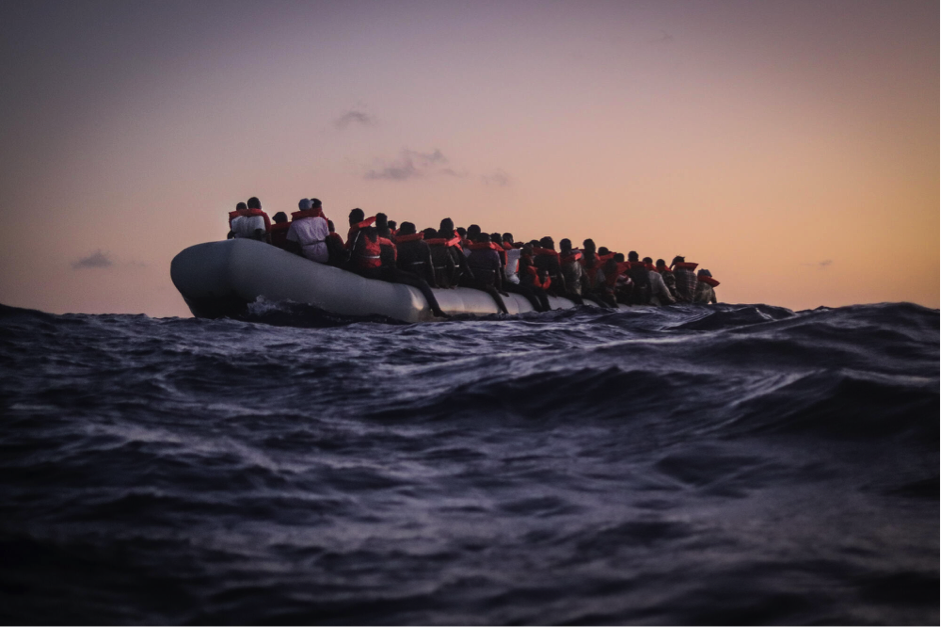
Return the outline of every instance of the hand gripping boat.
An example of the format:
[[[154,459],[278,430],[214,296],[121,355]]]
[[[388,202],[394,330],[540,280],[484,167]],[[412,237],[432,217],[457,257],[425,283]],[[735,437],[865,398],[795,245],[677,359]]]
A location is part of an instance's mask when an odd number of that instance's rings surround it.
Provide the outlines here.
[[[194,315],[201,318],[238,317],[244,313],[248,304],[262,298],[272,301],[290,301],[309,304],[332,314],[354,317],[382,316],[407,322],[418,322],[435,320],[421,292],[410,286],[365,278],[339,268],[317,263],[265,243],[247,239],[232,239],[195,245],[180,252],[171,262],[171,279]],[[466,314],[480,316],[498,313],[497,305],[486,292],[468,288],[434,289],[440,308],[449,315]],[[534,309],[525,297],[511,293],[503,298],[509,314],[530,313]],[[575,305],[567,298],[548,297],[552,309],[567,309]]]

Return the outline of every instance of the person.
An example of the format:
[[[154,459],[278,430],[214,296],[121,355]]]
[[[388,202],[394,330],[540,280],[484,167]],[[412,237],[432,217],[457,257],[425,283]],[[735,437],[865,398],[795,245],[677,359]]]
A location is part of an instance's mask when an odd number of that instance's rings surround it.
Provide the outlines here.
[[[563,277],[568,288],[568,294],[576,296],[580,298],[583,292],[583,288],[585,277],[585,273],[581,262],[582,252],[573,250],[571,240],[567,239],[560,240],[560,263]]]
[[[537,270],[545,270],[545,274],[551,279],[551,285],[546,288],[549,293],[556,296],[566,296],[567,288],[562,272],[559,253],[555,251],[553,238],[546,236],[539,241],[539,247],[533,247],[534,256],[533,260]]]
[[[687,303],[693,302],[697,284],[697,277],[694,271],[699,264],[685,261],[685,257],[681,256],[675,256],[670,265],[675,277],[676,291],[676,297],[677,301]]]
[[[350,270],[370,279],[382,280],[393,283],[399,283],[418,288],[425,298],[433,314],[437,317],[448,318],[449,316],[442,311],[431,289],[427,283],[410,272],[403,272],[393,266],[382,266],[381,248],[384,238],[380,238],[376,228],[368,225],[358,227],[351,251]],[[355,218],[351,214],[350,221]]]
[[[629,251],[628,256],[627,274],[630,278],[633,285],[630,296],[630,305],[646,305],[650,303],[651,287],[649,276],[649,271],[645,263],[639,260],[639,254],[635,251]]]
[[[239,211],[237,216],[233,217],[231,223],[231,229],[234,238],[240,238],[253,239],[263,241],[268,241],[268,236],[271,226],[269,217],[262,209],[260,200],[256,197],[251,197],[247,203],[247,208],[243,211]]]
[[[472,272],[467,264],[466,257],[462,246],[463,242],[463,237],[460,233],[461,229],[455,229],[452,221],[449,217],[441,220],[438,234],[438,238],[446,240],[447,246],[447,250],[453,261],[454,267],[454,274],[449,284],[453,286],[459,285],[464,277],[473,280]],[[436,258],[435,264],[437,272],[439,263]]]
[[[329,265],[337,267],[344,267],[347,263],[349,259],[349,252],[345,247],[342,237],[335,232],[335,227],[332,220],[327,220],[329,234],[326,241],[329,259]]]
[[[359,238],[359,234],[361,230],[371,225],[375,222],[375,217],[366,218],[363,210],[359,208],[354,208],[350,213],[348,217],[349,223],[349,228],[347,238],[345,245],[348,251],[352,251],[356,245]]]
[[[393,237],[397,235],[398,231],[398,225],[396,221],[392,220],[388,220],[388,227]]]
[[[513,241],[513,237],[511,233],[504,233],[496,242],[501,243],[505,251],[506,263],[504,270],[506,280],[504,285],[519,285],[520,281],[519,274],[519,265],[521,249],[515,246]]]
[[[271,244],[282,249],[286,249],[286,236],[291,225],[288,220],[287,215],[283,212],[277,212],[272,218],[274,223],[271,225],[270,240]]]
[[[676,302],[665,282],[657,266],[653,265],[653,260],[649,257],[644,257],[643,261],[648,272],[648,278],[650,285],[650,304],[662,306],[672,304]],[[664,263],[663,260],[658,260],[659,263]]]
[[[438,287],[435,277],[434,268],[431,256],[431,249],[427,243],[423,241],[425,236],[423,232],[417,232],[414,224],[410,222],[403,222],[396,238],[396,245],[398,253],[397,266],[400,270],[412,273],[426,281],[432,287]]]
[[[381,212],[376,214],[375,219],[375,226],[378,232],[379,236],[388,239],[392,240],[392,232],[389,226],[387,214]]]
[[[235,236],[232,230],[232,223],[235,218],[242,216],[247,215],[247,206],[245,202],[238,202],[235,211],[229,212],[228,217],[229,231],[226,239],[231,239]]]
[[[521,247],[520,252],[519,275],[520,279],[519,290],[531,303],[536,312],[548,312],[551,308],[545,289],[549,286],[545,282],[549,279],[545,274],[541,277],[538,270],[533,261],[534,254],[532,244],[527,243]]]
[[[476,242],[468,244],[467,264],[471,271],[471,275],[464,278],[462,285],[487,292],[493,299],[502,313],[507,314],[508,310],[498,290],[502,290],[502,267],[499,256],[491,244],[489,235],[485,233],[479,233]],[[467,230],[470,234],[471,227]]]
[[[450,242],[457,241],[457,237],[449,239],[438,237],[439,232],[432,228],[424,230],[424,242],[429,246],[435,282],[439,288],[452,288],[457,286],[457,273],[454,256],[451,251]]]
[[[292,213],[292,221],[286,237],[288,250],[318,263],[327,264],[330,258],[326,241],[329,236],[329,228],[326,219],[322,217],[322,210],[313,208],[310,199],[304,198],[298,202],[299,211]]]
[[[311,210],[315,212],[320,217],[327,219],[327,218],[323,212],[322,201],[316,198],[310,198]]]
[[[697,275],[697,284],[694,299],[694,303],[711,304],[717,304],[717,300],[714,289],[720,283],[713,278],[711,272],[707,269],[700,269]]]

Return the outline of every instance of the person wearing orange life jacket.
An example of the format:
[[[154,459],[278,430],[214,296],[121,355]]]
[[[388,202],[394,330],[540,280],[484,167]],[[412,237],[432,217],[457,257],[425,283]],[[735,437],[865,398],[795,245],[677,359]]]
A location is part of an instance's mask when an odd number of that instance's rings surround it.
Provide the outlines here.
[[[463,279],[472,280],[473,276],[467,263],[462,244],[460,229],[455,229],[451,218],[441,219],[439,231],[436,239],[444,239],[447,243],[446,250],[453,260],[454,272],[448,283],[451,287],[459,285]],[[444,285],[438,276],[439,260],[435,258],[436,277],[440,285]],[[436,251],[433,246],[433,258]]]
[[[675,256],[670,265],[673,271],[676,281],[676,298],[678,302],[692,303],[695,296],[697,281],[697,277],[694,271],[699,264],[684,261],[686,257],[680,256]]]
[[[387,239],[379,237],[377,228],[366,225],[358,228],[351,252],[350,269],[366,278],[408,285],[419,289],[425,298],[434,316],[445,318],[450,318],[440,308],[439,304],[429,286],[426,282],[410,272],[404,272],[393,266],[383,266],[381,254],[382,246],[392,243]]]
[[[360,230],[372,225],[375,221],[375,217],[366,218],[363,210],[359,208],[354,208],[349,215],[349,229],[345,245],[348,251],[353,252],[359,238]]]
[[[548,277],[545,273],[542,277],[533,260],[534,256],[532,243],[527,243],[521,247],[520,252],[519,274],[520,282],[518,287],[520,292],[529,300],[536,312],[545,312],[551,309],[546,292]]]
[[[457,269],[454,256],[451,251],[452,246],[457,244],[457,237],[449,239],[438,237],[439,232],[432,228],[424,229],[424,241],[429,248],[432,265],[431,269],[434,274],[437,287],[445,289],[457,287]]]
[[[545,270],[547,275],[551,280],[551,285],[547,290],[551,295],[558,296],[565,296],[567,291],[567,286],[564,278],[562,272],[559,254],[555,251],[553,238],[546,236],[539,240],[539,247],[534,247],[533,251],[534,255],[533,261],[538,270]]]
[[[438,287],[435,277],[430,247],[424,240],[425,235],[421,232],[417,232],[414,223],[404,221],[396,239],[396,245],[398,254],[397,261],[397,267],[404,272],[409,272],[424,280],[432,287]]]
[[[663,278],[650,257],[644,257],[643,261],[648,273],[648,277],[651,288],[650,302],[655,305],[662,306],[676,303],[675,300],[669,290]],[[662,263],[664,260],[657,260]]]
[[[496,250],[496,245],[492,245],[489,234],[479,232],[476,242],[468,244],[467,264],[473,274],[463,277],[461,285],[486,292],[492,297],[500,311],[505,314],[509,312],[500,294],[502,290],[502,267],[499,256]],[[469,235],[472,230],[468,228]]]
[[[229,229],[227,239],[231,239],[235,236],[232,230],[232,221],[236,218],[242,216],[247,215],[247,206],[245,202],[238,202],[234,211],[228,213],[228,219]]]
[[[314,262],[325,264],[329,261],[329,251],[326,241],[329,235],[328,221],[322,216],[322,208],[313,209],[310,199],[305,198],[300,200],[298,204],[299,210],[292,214],[292,221],[286,237],[286,249],[290,252],[300,255]]]
[[[656,269],[662,278],[674,301],[676,300],[676,280],[673,271],[668,267],[663,259],[658,259],[656,262]]]
[[[272,217],[273,223],[271,226],[270,239],[270,243],[275,246],[285,250],[287,242],[286,237],[291,224],[288,220],[287,215],[283,212],[278,212]]]
[[[235,212],[239,214],[231,218],[231,228],[234,238],[254,239],[263,241],[267,241],[271,226],[269,217],[262,209],[260,200],[256,197],[251,197],[247,203],[247,209]]]
[[[712,278],[711,272],[706,269],[700,269],[697,275],[697,285],[694,297],[694,303],[711,304],[717,304],[717,299],[715,294],[714,287],[718,286],[719,282]]]

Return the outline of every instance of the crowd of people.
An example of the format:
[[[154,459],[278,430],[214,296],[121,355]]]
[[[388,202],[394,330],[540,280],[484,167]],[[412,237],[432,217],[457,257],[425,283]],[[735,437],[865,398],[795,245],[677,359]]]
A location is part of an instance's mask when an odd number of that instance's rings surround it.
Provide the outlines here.
[[[321,200],[303,198],[289,220],[285,212],[277,212],[270,221],[258,198],[252,198],[229,213],[229,237],[261,240],[318,263],[339,267],[369,278],[410,285],[421,290],[435,316],[446,317],[430,288],[470,287],[488,292],[501,312],[508,312],[502,297],[511,292],[524,296],[537,312],[550,310],[548,296],[565,297],[580,305],[586,297],[608,308],[619,305],[667,305],[677,303],[717,303],[714,288],[719,284],[705,268],[696,271],[697,265],[677,255],[668,266],[663,259],[642,258],[633,250],[626,255],[596,245],[588,238],[576,249],[568,238],[560,240],[558,252],[551,236],[524,242],[516,241],[511,233],[485,233],[477,224],[456,228],[450,218],[442,219],[438,228],[417,229],[412,222],[397,223],[381,212],[368,218],[361,208],[350,210],[346,239],[336,232],[334,223],[325,217]]]

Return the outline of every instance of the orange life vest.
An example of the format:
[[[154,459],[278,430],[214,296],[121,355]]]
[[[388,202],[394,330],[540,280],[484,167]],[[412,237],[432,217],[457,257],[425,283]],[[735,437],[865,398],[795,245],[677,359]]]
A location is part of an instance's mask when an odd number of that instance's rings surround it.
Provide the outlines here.
[[[709,276],[700,275],[697,277],[699,282],[705,283],[713,287],[717,286],[721,283]]]
[[[381,243],[385,238],[377,238],[375,242],[371,241],[368,237],[364,237],[361,244],[357,246],[358,250],[353,251],[356,267],[362,269],[381,268]]]
[[[395,239],[396,243],[401,243],[419,240],[424,240],[424,233],[420,232],[412,234],[404,235],[397,235]]]
[[[292,223],[286,222],[281,223],[276,223],[271,226],[270,234],[271,236],[271,244],[272,244],[280,248],[284,248],[287,241],[287,233]]]

